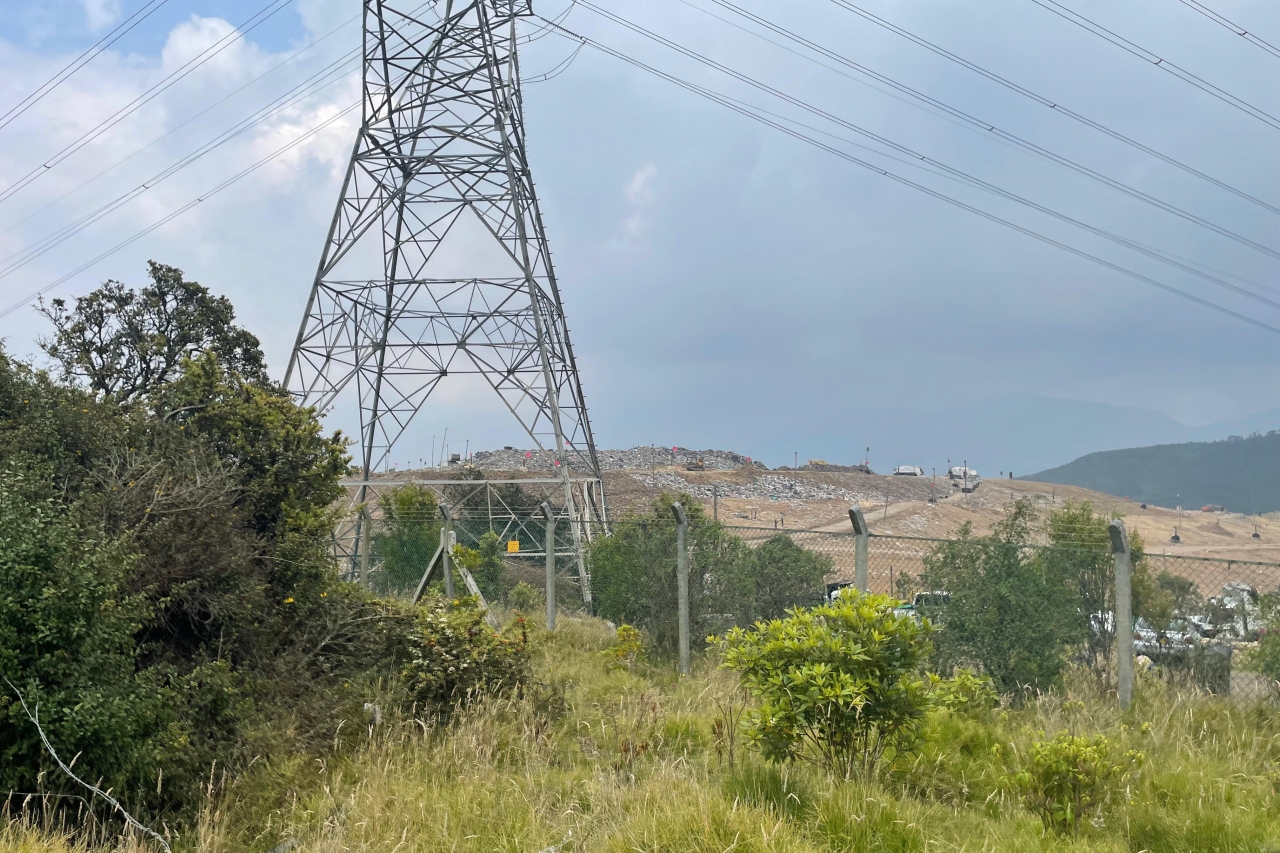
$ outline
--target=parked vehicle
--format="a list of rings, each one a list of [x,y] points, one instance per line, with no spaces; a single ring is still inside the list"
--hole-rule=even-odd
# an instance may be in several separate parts
[[[894,467],[893,474],[897,476],[910,476],[921,477],[925,476],[924,470],[921,466],[907,465],[901,465]]]
[[[948,475],[954,486],[961,488],[962,492],[974,492],[980,485],[982,480],[978,472],[974,469],[961,466],[956,466],[949,470]]]

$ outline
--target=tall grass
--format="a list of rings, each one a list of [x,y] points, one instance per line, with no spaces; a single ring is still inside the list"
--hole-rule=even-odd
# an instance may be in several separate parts
[[[452,853],[614,851],[815,853],[819,851],[1194,851],[1198,853],[1280,853],[1280,712],[1269,706],[1244,706],[1143,682],[1135,708],[1123,716],[1086,678],[1072,679],[1063,690],[974,718],[934,712],[917,751],[902,755],[880,779],[838,783],[810,766],[768,766],[739,742],[732,747],[720,724],[738,689],[733,678],[705,661],[692,678],[678,679],[665,667],[612,668],[601,652],[612,643],[612,631],[596,619],[561,618],[556,635],[535,634],[538,683],[519,696],[487,697],[440,725],[406,716],[363,731],[364,745],[321,762],[260,764],[215,786],[199,824],[174,847],[215,853],[267,850],[289,839],[300,853],[447,851]],[[1023,807],[1005,779],[1033,742],[1063,730],[1106,734],[1121,749],[1140,749],[1147,759],[1115,810],[1077,837],[1054,835]],[[95,836],[86,840],[30,820],[14,820],[0,831],[0,853],[79,853],[94,848],[134,852],[133,843]]]

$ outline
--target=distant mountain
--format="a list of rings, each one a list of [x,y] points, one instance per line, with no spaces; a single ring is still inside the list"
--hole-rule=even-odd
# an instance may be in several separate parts
[[[888,471],[897,465],[911,464],[944,470],[949,459],[958,466],[964,460],[986,477],[1011,470],[1017,475],[1053,468],[1093,452],[1150,445],[1205,441],[1280,428],[1280,409],[1259,413],[1243,419],[1192,427],[1154,410],[1103,403],[1019,393],[939,409],[919,400],[920,409],[880,407],[858,403],[837,414],[797,419],[787,407],[739,422],[735,429],[681,440],[692,446],[734,447],[774,465],[792,465],[794,459],[820,458],[845,464],[860,460],[869,445],[872,469]]]
[[[1217,503],[1229,510],[1252,514],[1280,510],[1280,430],[1243,438],[1234,436],[1227,440],[1162,445],[1091,453],[1065,465],[1027,476],[1027,480],[1084,487],[1161,506],[1194,508]]]

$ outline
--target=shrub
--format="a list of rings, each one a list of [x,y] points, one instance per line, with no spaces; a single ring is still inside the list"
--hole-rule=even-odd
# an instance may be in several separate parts
[[[1042,560],[1037,552],[1027,548],[1034,512],[1029,502],[1020,501],[989,537],[974,537],[968,524],[962,527],[956,540],[942,543],[926,557],[922,580],[927,588],[950,592],[950,602],[926,609],[926,614],[939,625],[937,667],[944,672],[958,666],[978,666],[991,677],[999,693],[1015,693],[1025,687],[1041,689],[1057,683],[1065,667],[1067,648],[1082,641],[1088,632],[1079,601],[1064,576]]]
[[[761,623],[750,629],[733,628],[720,641],[724,667],[739,673],[745,686],[760,703],[748,721],[747,733],[770,761],[810,760],[847,779],[858,773],[873,774],[882,759],[889,759],[911,739],[927,707],[927,697],[918,670],[929,649],[929,624],[895,612],[896,600],[881,595],[853,595],[816,608],[794,610],[784,619]]]
[[[431,712],[446,713],[458,702],[483,692],[501,692],[518,687],[527,680],[530,664],[528,637],[524,620],[520,618],[501,632],[492,631],[485,622],[484,614],[474,599],[461,599],[455,604],[433,595],[420,606],[416,622],[409,633],[411,644],[409,659],[403,673],[413,699]]]
[[[664,494],[654,501],[648,514],[615,523],[613,536],[596,540],[589,551],[596,614],[619,624],[632,624],[643,630],[655,649],[669,654],[675,652],[678,636],[677,618],[676,533],[670,510],[671,503],[678,499],[684,503],[690,520],[688,543],[690,554],[690,618],[694,637],[779,617],[792,607],[817,605],[824,598],[824,577],[832,570],[830,557],[803,549],[785,535],[776,536],[754,549],[705,516],[702,506],[687,495]]]
[[[544,602],[545,596],[536,588],[525,582],[521,581],[515,585],[507,595],[507,602],[511,609],[521,613],[530,613],[540,608]]]
[[[49,483],[12,468],[0,474],[0,638],[0,673],[23,692],[61,756],[79,756],[78,763],[102,775],[107,785],[126,790],[138,784],[153,786],[160,750],[150,741],[165,732],[171,698],[156,679],[138,673],[140,655],[133,638],[152,610],[143,595],[128,590],[128,581],[138,559],[120,542],[103,542],[101,534],[70,519],[46,491]],[[49,783],[56,791],[64,781],[44,752],[38,734],[7,685],[0,681],[0,790],[38,790],[42,771],[53,771]]]
[[[1033,743],[1029,764],[1014,775],[1013,781],[1028,809],[1040,817],[1046,828],[1060,832],[1076,832],[1086,823],[1101,819],[1104,809],[1115,800],[1125,779],[1142,761],[1142,753],[1128,750],[1119,760],[1112,759],[1112,745],[1105,736],[1083,737],[1064,732],[1049,741]]]
[[[644,660],[644,652],[641,632],[633,626],[624,624],[617,628],[617,639],[615,644],[602,651],[609,663],[609,669],[620,669],[624,668],[630,671],[634,671],[635,667]]]
[[[974,715],[991,709],[996,705],[999,696],[990,677],[983,674],[977,674],[966,668],[958,668],[952,677],[944,678],[931,672],[928,676],[928,695],[933,706],[964,715]]]

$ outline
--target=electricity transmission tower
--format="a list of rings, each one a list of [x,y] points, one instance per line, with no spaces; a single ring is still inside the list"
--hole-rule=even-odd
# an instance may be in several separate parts
[[[409,0],[363,0],[363,118],[288,369],[286,385],[300,399],[324,412],[352,401],[359,403],[361,481],[355,501],[365,505],[372,476],[414,417],[444,382],[491,390],[538,447],[553,454],[555,491],[557,511],[571,522],[576,544],[605,518],[600,471],[562,305],[526,155],[516,40],[516,20],[532,14],[529,0],[434,0],[417,6]],[[360,549],[363,523],[354,524],[353,559]]]

